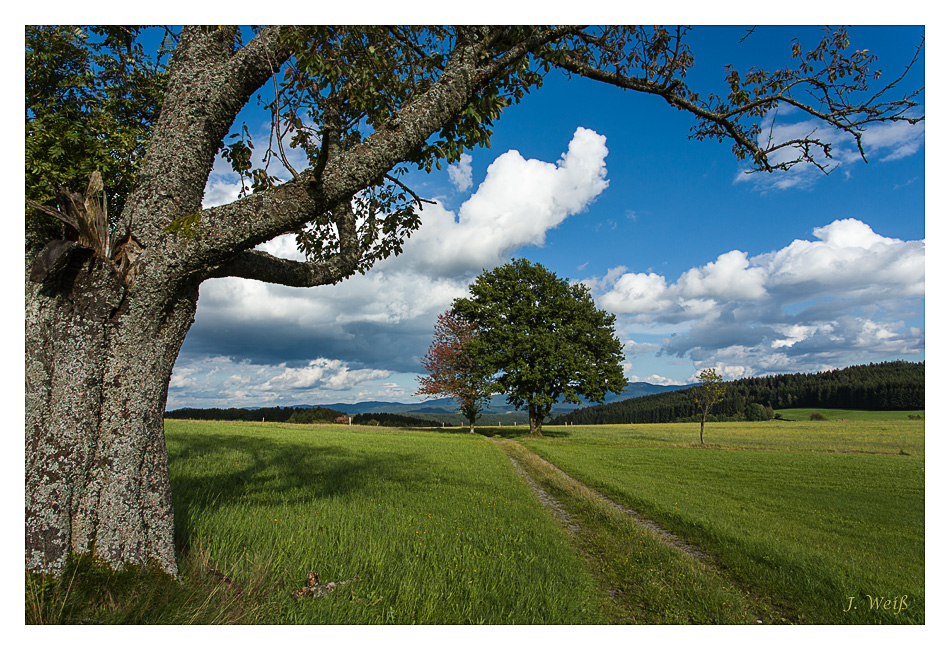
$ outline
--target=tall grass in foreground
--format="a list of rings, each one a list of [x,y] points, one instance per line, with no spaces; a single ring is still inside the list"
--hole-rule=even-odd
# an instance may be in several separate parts
[[[68,557],[63,577],[58,580],[26,573],[25,622],[29,624],[173,624],[245,624],[259,622],[266,613],[266,605],[260,597],[263,587],[259,582],[245,585],[240,594],[233,586],[217,579],[206,558],[198,554],[180,558],[180,570],[186,578],[181,584],[156,567],[141,568],[129,567],[122,571],[116,571],[88,555]]]
[[[168,421],[166,425],[178,543],[185,558],[200,553],[214,573],[226,576],[236,585],[265,584],[256,597],[264,602],[258,623],[588,623],[600,621],[597,589],[560,528],[543,510],[502,453],[483,437],[354,427],[301,427]],[[320,584],[339,583],[328,596],[293,599],[292,593],[304,587],[310,571],[319,573]]]
[[[924,623],[924,458],[894,454],[817,453],[789,451],[794,442],[784,436],[776,450],[660,447],[658,439],[670,434],[678,446],[680,434],[696,428],[680,424],[681,433],[657,425],[645,428],[588,428],[561,440],[524,440],[528,447],[578,479],[657,522],[707,551],[736,579],[796,614],[803,623]],[[890,447],[891,442],[866,429],[869,423],[796,423],[790,425],[802,430],[800,445],[810,450],[820,443],[822,425],[839,424],[839,435],[829,442],[832,448]],[[710,431],[710,440],[727,438],[731,423],[719,423]],[[917,449],[906,431],[902,444]],[[639,445],[637,431],[645,432]]]

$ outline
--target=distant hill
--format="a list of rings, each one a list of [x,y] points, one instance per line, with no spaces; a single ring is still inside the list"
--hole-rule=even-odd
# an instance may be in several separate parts
[[[410,415],[423,420],[428,416],[437,415],[440,422],[461,424],[462,420],[458,414],[455,402],[450,399],[436,399],[417,403],[371,401],[314,405],[305,404],[273,407],[219,408],[200,409],[184,408],[166,412],[164,417],[174,419],[230,420],[256,421],[283,422],[287,421],[304,423],[324,421],[329,422],[342,415],[375,414],[394,414]],[[506,401],[506,395],[494,395],[484,413],[486,421],[500,422],[506,425],[525,421],[526,414],[515,410]],[[651,395],[684,388],[684,386],[664,386],[641,382],[630,382],[621,394],[607,393],[605,404],[647,395]],[[552,415],[571,412],[578,406],[561,401],[552,408]]]
[[[444,398],[415,403],[368,401],[350,404],[342,403],[320,404],[321,407],[353,415],[363,413],[404,413],[427,414],[448,414],[457,412],[457,406],[453,399]],[[664,386],[641,382],[629,382],[622,394],[608,393],[605,399],[606,404],[647,395],[651,395],[685,388],[685,385]],[[507,395],[494,395],[488,406],[483,412],[485,415],[519,413],[506,401]],[[577,405],[559,401],[552,409],[552,414],[570,412],[577,408]],[[313,408],[313,405],[301,405],[296,408]],[[582,404],[592,404],[588,400]]]
[[[725,383],[727,390],[724,400],[712,408],[712,414],[716,419],[749,420],[771,418],[775,410],[790,408],[815,408],[873,410],[924,410],[925,380],[925,362],[894,361],[875,364],[870,364],[811,374],[800,373],[741,379]],[[662,423],[695,418],[697,408],[686,389],[672,391],[578,409],[555,417],[551,423],[557,424],[567,421],[580,424]]]
[[[345,414],[339,411],[316,406],[242,408],[211,408],[205,409],[183,408],[165,412],[164,417],[170,419],[197,420],[250,421],[287,422],[305,424],[320,422],[332,422]]]

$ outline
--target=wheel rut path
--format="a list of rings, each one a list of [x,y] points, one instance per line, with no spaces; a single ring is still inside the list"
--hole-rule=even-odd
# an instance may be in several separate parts
[[[598,501],[619,513],[636,525],[648,531],[661,543],[689,557],[703,568],[734,588],[737,592],[753,598],[758,616],[754,621],[760,625],[765,618],[770,622],[785,622],[795,620],[795,614],[778,604],[767,594],[755,592],[733,576],[710,555],[633,509],[618,503],[573,477],[517,441],[508,439],[490,439],[494,444],[502,450],[537,498],[553,517],[564,525],[570,535],[580,543],[585,533],[583,525],[569,511],[565,506],[528,473],[525,466],[532,467],[537,476],[554,475],[558,484],[567,486],[569,490],[590,501]],[[617,588],[609,585],[607,589],[612,599],[616,598]],[[628,605],[621,605],[622,610]]]
[[[560,468],[515,442],[538,462],[561,476],[576,489],[581,491],[615,509],[641,526],[655,533],[663,542],[706,565],[712,566],[708,556],[701,550],[634,510],[618,503],[569,475]],[[581,529],[561,503],[531,478],[525,470],[511,454],[505,446],[497,444],[506,454],[516,470],[526,481],[534,494],[551,512],[554,517],[565,524],[571,534],[578,535]]]

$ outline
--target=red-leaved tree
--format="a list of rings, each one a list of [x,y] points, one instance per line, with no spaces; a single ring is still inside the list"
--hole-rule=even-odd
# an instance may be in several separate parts
[[[474,433],[475,422],[491,396],[487,379],[480,375],[473,360],[465,351],[465,345],[477,335],[473,324],[447,310],[438,316],[433,341],[422,361],[422,365],[427,375],[417,377],[421,387],[416,394],[450,397],[457,403],[459,412],[469,421],[470,432]]]

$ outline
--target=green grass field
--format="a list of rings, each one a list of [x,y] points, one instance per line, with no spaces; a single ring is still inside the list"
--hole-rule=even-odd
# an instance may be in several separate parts
[[[595,623],[595,587],[564,535],[511,470],[510,463],[482,437],[368,427],[224,425],[220,423],[170,422],[166,423],[179,545],[209,555],[214,566],[240,584],[256,581],[255,573],[267,572],[275,622],[290,623]],[[309,570],[318,572],[323,582],[353,581],[328,596],[292,601],[290,593],[304,586]]]
[[[528,447],[585,484],[638,511],[711,554],[726,573],[752,591],[766,595],[794,621],[806,623],[924,623],[924,471],[922,422],[881,419],[852,422],[715,423],[707,426],[709,445],[703,448],[687,441],[698,433],[698,425],[655,425],[576,427],[567,438],[526,441]],[[886,611],[882,603],[896,600]]]
[[[883,412],[874,417],[868,412],[850,419],[841,420],[830,417],[827,421],[809,421],[808,416],[813,410],[804,409],[799,412],[786,411],[793,415],[802,416],[800,421],[728,422],[706,424],[705,448],[736,449],[763,449],[797,451],[873,453],[924,455],[924,424],[922,420],[916,421],[897,418],[893,412]],[[652,446],[668,448],[699,447],[699,423],[675,423],[671,424],[653,424],[544,427],[544,436],[571,445],[580,443],[603,446]],[[502,428],[490,432],[506,435],[506,430]]]
[[[474,437],[457,429],[415,430],[352,426],[166,421],[181,584],[145,573],[122,576],[80,561],[59,584],[27,578],[27,622],[158,623],[434,624],[745,623],[922,623],[924,619],[924,422],[885,416],[865,420],[859,415],[820,422],[707,423],[707,445],[700,449],[696,424],[546,427],[544,439],[519,438],[526,428],[481,429]],[[688,557],[542,464],[536,453],[617,502],[633,508],[703,550],[706,562]],[[509,453],[563,506],[576,525],[573,535],[549,514],[506,457]],[[294,599],[312,571],[336,587],[324,596]]]
[[[870,422],[892,421],[907,422],[910,416],[918,416],[923,419],[924,411],[864,411],[840,409],[808,408],[799,408],[797,409],[782,409],[777,412],[782,418],[792,421],[800,421],[809,420],[812,413],[819,413],[825,416],[828,420]]]

